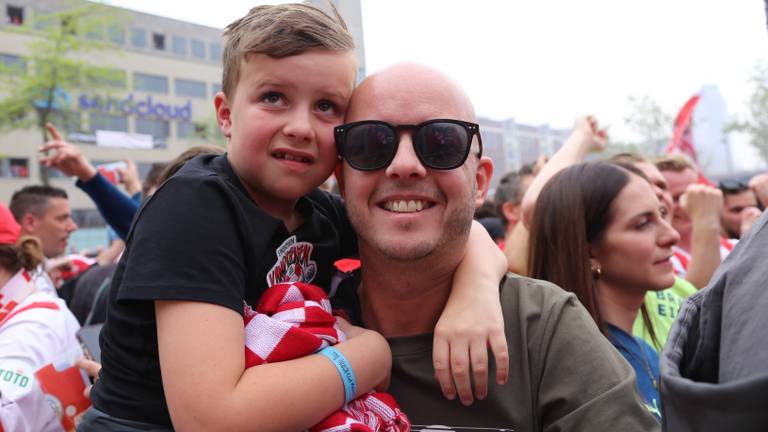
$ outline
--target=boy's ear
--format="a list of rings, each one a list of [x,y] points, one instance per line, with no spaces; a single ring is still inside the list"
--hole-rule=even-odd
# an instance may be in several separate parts
[[[334,172],[341,196],[344,197],[345,193],[345,186],[343,174],[343,161],[339,158],[335,167]]]
[[[220,129],[223,135],[228,139],[231,137],[231,110],[227,96],[222,92],[218,92],[215,97],[214,101],[217,120]]]

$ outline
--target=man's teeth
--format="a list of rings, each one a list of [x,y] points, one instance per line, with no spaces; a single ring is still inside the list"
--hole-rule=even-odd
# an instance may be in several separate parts
[[[298,161],[308,163],[311,161],[308,158],[296,156],[289,154],[279,152],[274,155],[278,158],[279,158],[291,161]]]
[[[416,201],[412,200],[408,201],[402,200],[396,201],[387,201],[385,204],[385,208],[390,211],[394,212],[407,213],[417,212],[422,210],[427,204],[422,201]]]

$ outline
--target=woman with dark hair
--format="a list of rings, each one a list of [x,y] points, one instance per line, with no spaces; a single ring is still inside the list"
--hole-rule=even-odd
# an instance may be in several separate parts
[[[43,261],[42,245],[38,238],[27,236],[19,238],[19,227],[8,209],[0,203],[0,430],[62,431],[62,422],[35,380],[35,372],[42,367],[69,355],[74,359],[83,356],[75,335],[80,326],[63,301],[47,293],[38,291],[30,273]]]
[[[638,390],[650,411],[660,417],[658,385],[658,354],[648,343],[632,335],[633,324],[640,311],[647,318],[643,305],[646,292],[666,289],[674,283],[671,248],[679,239],[679,235],[662,216],[660,202],[642,172],[632,166],[601,162],[577,164],[560,171],[549,180],[538,197],[531,220],[531,240],[529,248],[529,268],[531,277],[550,281],[577,295],[600,329],[636,370]]]

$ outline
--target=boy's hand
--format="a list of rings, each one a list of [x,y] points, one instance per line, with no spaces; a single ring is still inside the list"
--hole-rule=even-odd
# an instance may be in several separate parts
[[[54,154],[43,156],[40,161],[44,166],[49,167],[58,168],[65,176],[75,176],[81,181],[85,182],[93,178],[97,172],[96,168],[85,158],[79,148],[63,140],[56,128],[51,123],[47,123],[46,127],[51,138],[45,145],[39,148],[39,152],[43,153],[54,149]]]
[[[433,359],[436,377],[446,398],[453,400],[457,393],[463,405],[469,405],[473,403],[472,381],[474,381],[475,395],[480,401],[487,396],[488,380],[488,347],[490,347],[496,360],[496,381],[500,384],[506,383],[508,377],[509,361],[506,338],[504,332],[504,322],[498,297],[491,303],[483,300],[481,295],[472,300],[466,299],[462,302],[454,303],[449,302],[435,328],[434,339]],[[496,304],[489,313],[489,304]],[[454,310],[451,305],[457,306]]]

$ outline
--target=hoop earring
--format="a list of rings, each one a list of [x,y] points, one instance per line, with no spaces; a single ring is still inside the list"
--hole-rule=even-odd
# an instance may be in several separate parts
[[[598,267],[594,268],[591,269],[592,275],[595,280],[598,280],[602,275],[602,269],[599,265]]]

